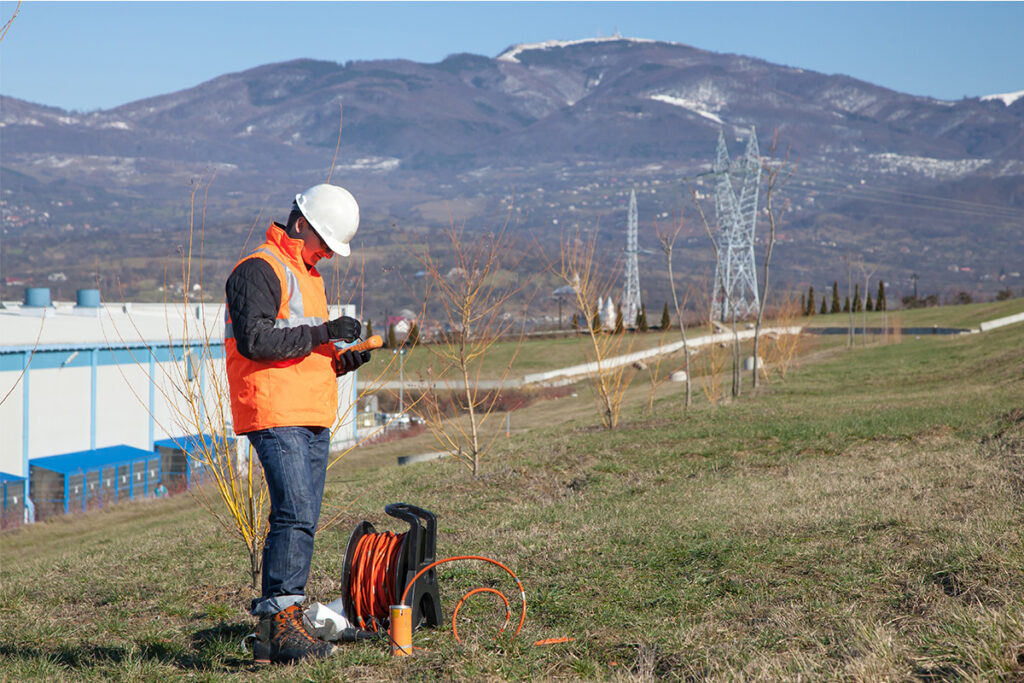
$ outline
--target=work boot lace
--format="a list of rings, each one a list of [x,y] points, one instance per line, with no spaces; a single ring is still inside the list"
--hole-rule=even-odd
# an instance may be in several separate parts
[[[291,647],[304,648],[323,644],[313,637],[307,630],[302,620],[303,618],[301,608],[297,605],[293,605],[274,615],[274,630],[277,634],[282,647]]]
[[[293,605],[269,617],[263,617],[269,620],[269,624],[261,623],[260,632],[254,645],[254,659],[258,662],[287,662],[307,658],[320,658],[329,656],[335,650],[333,645],[319,640],[311,635],[304,624],[302,610],[298,605]]]

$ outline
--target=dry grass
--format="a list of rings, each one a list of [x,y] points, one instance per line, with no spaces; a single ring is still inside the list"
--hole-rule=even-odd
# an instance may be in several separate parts
[[[392,449],[416,449],[416,439],[352,451],[328,482],[327,504],[355,503],[338,528],[320,533],[309,594],[316,598],[336,598],[348,531],[365,518],[382,530],[400,531],[402,526],[382,513],[383,504],[405,499],[438,514],[440,556],[480,553],[507,563],[523,580],[530,611],[521,641],[490,640],[497,618],[488,599],[472,603],[460,631],[468,644],[455,645],[448,627],[416,634],[416,645],[429,649],[409,661],[392,662],[382,644],[349,645],[328,662],[270,669],[254,669],[237,645],[250,628],[245,560],[218,528],[185,498],[107,510],[0,536],[0,680],[616,680],[1018,680],[1024,676],[1024,540],[1020,531],[1024,483],[1024,353],[1016,329],[962,338],[905,339],[903,344],[824,349],[755,394],[715,407],[702,400],[683,413],[681,385],[665,384],[647,413],[649,386],[638,380],[627,390],[618,430],[598,427],[586,394],[537,403],[515,413],[513,438],[497,440],[489,469],[474,479],[451,460],[395,469]],[[446,612],[466,589],[483,583],[511,591],[503,578],[478,567],[446,565],[439,577]],[[572,643],[535,648],[534,639],[572,635]],[[70,616],[48,615],[44,605]]]

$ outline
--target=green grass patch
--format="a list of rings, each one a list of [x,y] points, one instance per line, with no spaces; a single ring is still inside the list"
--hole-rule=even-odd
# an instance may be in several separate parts
[[[1024,296],[997,302],[965,304],[903,310],[891,310],[887,312],[862,312],[853,314],[853,324],[860,328],[865,322],[868,327],[881,327],[886,319],[891,326],[897,318],[903,327],[957,327],[977,329],[980,323],[1024,312]],[[796,322],[818,327],[846,327],[850,320],[850,313],[838,313],[798,318]]]
[[[560,338],[529,338],[521,344],[517,341],[500,341],[495,343],[481,361],[480,378],[497,378],[510,367],[509,377],[520,379],[526,374],[540,372],[587,362],[583,352],[590,343],[583,333]],[[451,363],[443,357],[445,350],[443,344],[424,344],[416,346],[406,357],[404,371],[407,379],[426,380],[438,376]],[[665,334],[655,331],[644,333],[626,333],[618,353],[629,353],[679,341],[678,330],[672,329]],[[375,353],[372,367],[377,371],[383,371],[387,367],[390,374],[398,374],[398,365],[387,348]]]

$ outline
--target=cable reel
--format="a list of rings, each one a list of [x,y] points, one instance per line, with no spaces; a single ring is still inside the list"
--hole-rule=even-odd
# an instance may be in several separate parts
[[[378,533],[370,522],[362,521],[352,533],[346,549],[342,578],[342,597],[346,615],[352,624],[363,630],[386,632],[390,624],[390,610],[407,592],[405,604],[411,608],[411,622],[413,630],[420,626],[435,627],[441,624],[442,616],[436,570],[421,571],[436,561],[436,517],[429,511],[407,503],[391,503],[384,508],[387,515],[408,523],[409,530],[398,535],[390,532]]]
[[[473,555],[436,559],[436,518],[431,512],[407,503],[392,503],[384,508],[388,515],[408,523],[409,531],[398,534],[390,532],[378,533],[369,521],[359,523],[348,541],[342,573],[342,600],[346,616],[362,639],[373,637],[373,632],[390,639],[393,655],[409,655],[414,650],[410,636],[419,626],[435,627],[441,625],[442,617],[436,567],[450,562],[473,561],[489,563],[505,571],[516,584],[521,602],[520,618],[512,636],[513,640],[519,636],[526,618],[526,594],[521,582],[511,569],[494,559]],[[454,609],[451,621],[453,637],[461,643],[456,621],[460,609],[467,599],[480,593],[493,593],[505,606],[505,622],[499,633],[503,633],[513,620],[509,598],[498,590],[488,587],[474,589],[463,595]],[[540,645],[571,641],[571,638],[555,638],[534,643]]]

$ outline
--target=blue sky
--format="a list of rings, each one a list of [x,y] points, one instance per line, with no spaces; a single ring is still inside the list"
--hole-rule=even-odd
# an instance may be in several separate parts
[[[620,33],[624,36],[680,42],[712,51],[745,54],[777,63],[828,73],[842,73],[903,92],[947,99],[1024,90],[1024,2],[799,3],[597,2],[447,3],[279,2],[25,2],[0,46],[0,94],[72,110],[91,111],[193,86],[222,74],[301,57],[338,61],[390,58],[435,62],[456,51],[495,56],[511,44],[556,39],[568,40]],[[0,25],[13,14],[17,3],[1,0]]]

